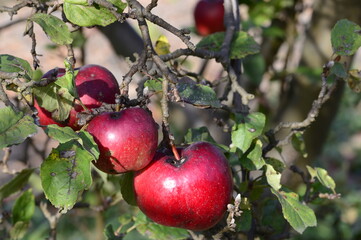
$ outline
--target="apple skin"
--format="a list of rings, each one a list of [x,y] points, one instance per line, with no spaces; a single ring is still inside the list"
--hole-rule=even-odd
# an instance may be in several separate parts
[[[144,169],[136,173],[134,179],[134,189],[137,203],[142,212],[151,219],[157,223],[168,226],[183,228],[191,230],[205,230],[210,228],[221,220],[231,200],[233,187],[232,176],[227,160],[221,151],[216,147],[209,143],[203,142],[197,142],[184,149],[180,149],[181,159],[185,159],[183,163],[177,162],[173,156],[157,153],[151,163]]]
[[[136,171],[144,168],[150,163],[156,151],[158,140],[158,127],[150,113],[141,108],[136,107],[123,110],[119,112],[108,113],[104,113],[93,118],[89,123],[87,130],[94,138],[95,141],[98,145],[100,152],[100,156],[98,160],[92,163],[100,170],[109,174],[114,174],[123,173],[129,171]]]
[[[198,33],[203,36],[206,36],[212,33],[218,32],[225,31],[224,20],[224,11],[223,0],[200,0],[197,4],[195,8],[194,13],[195,25]]]
[[[76,89],[81,102],[89,109],[100,107],[104,101],[104,103],[115,104],[115,94],[120,94],[118,83],[113,74],[105,68],[98,65],[88,64],[74,70],[79,70],[75,78]],[[69,117],[66,122],[57,122],[51,118],[51,113],[38,105],[37,101],[34,101],[34,107],[38,110],[39,122],[42,125],[56,124],[60,126],[69,126],[75,130],[79,130],[82,127],[77,124],[77,113],[83,111],[83,109],[81,105],[74,103],[73,107],[70,112]],[[53,69],[44,74],[43,78],[49,78],[57,70]],[[62,77],[65,73],[65,69],[59,67],[57,77]]]

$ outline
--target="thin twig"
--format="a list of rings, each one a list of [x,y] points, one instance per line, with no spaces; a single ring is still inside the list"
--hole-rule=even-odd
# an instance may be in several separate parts
[[[16,106],[12,103],[5,92],[4,88],[3,87],[2,82],[0,82],[0,100],[4,102],[6,106],[10,106],[14,111],[19,111]]]
[[[4,154],[2,161],[0,163],[0,167],[2,164],[2,172],[5,173],[10,173],[7,163],[10,157],[12,151],[11,147],[5,147],[7,148],[3,148]]]
[[[58,210],[54,215],[50,213],[47,207],[47,204],[43,202],[40,203],[40,208],[43,213],[45,217],[48,221],[50,225],[50,235],[48,239],[49,240],[56,240],[57,234],[57,233],[56,229],[58,221],[61,216],[61,214]]]

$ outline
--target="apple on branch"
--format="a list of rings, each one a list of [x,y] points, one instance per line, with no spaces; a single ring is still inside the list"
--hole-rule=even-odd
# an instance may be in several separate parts
[[[224,20],[224,11],[223,0],[200,0],[197,4],[194,10],[194,16],[195,24],[197,31],[200,35],[205,36],[217,32],[225,31]]]
[[[144,169],[136,173],[134,179],[134,189],[138,206],[150,219],[160,224],[193,230],[205,230],[210,228],[220,221],[227,209],[227,204],[231,202],[233,184],[231,171],[226,158],[222,152],[216,147],[209,143],[203,142],[198,142],[180,150],[180,159],[178,160],[171,154],[157,153],[151,163]]]
[[[139,107],[135,107],[116,112],[104,113],[93,118],[89,123],[87,130],[93,136],[95,141],[98,145],[100,152],[100,156],[98,160],[94,162],[95,166],[102,171],[111,174],[123,173],[129,171],[134,171],[142,169],[150,163],[156,151],[158,140],[158,129],[157,125],[149,112]]]
[[[78,96],[86,108],[90,109],[100,107],[104,101],[104,103],[115,104],[115,95],[120,93],[119,90],[119,86],[117,81],[113,74],[107,69],[98,65],[88,64],[74,70],[79,70],[75,78],[75,84]],[[81,127],[77,123],[77,113],[83,111],[83,107],[79,104],[74,103],[69,115],[69,118],[64,122],[58,122],[53,119],[51,113],[45,109],[39,106],[38,102],[34,101],[34,106],[38,111],[39,121],[41,125],[45,125],[56,124],[60,126],[68,126],[78,131]],[[65,68],[60,68],[58,69],[53,69],[44,74],[43,78],[48,78],[53,75],[55,71],[58,71],[57,76],[59,78],[65,74]]]

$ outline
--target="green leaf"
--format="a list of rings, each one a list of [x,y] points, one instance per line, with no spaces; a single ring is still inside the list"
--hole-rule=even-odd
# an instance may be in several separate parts
[[[274,169],[272,165],[266,164],[266,170],[265,175],[268,183],[274,190],[278,191],[281,187],[281,174]]]
[[[93,155],[94,159],[98,160],[100,153],[98,146],[95,142],[93,136],[89,133],[83,130],[80,131],[79,131],[78,135],[80,139],[78,140],[79,142],[83,147],[86,150]]]
[[[56,207],[65,212],[73,207],[77,200],[79,195],[85,190],[89,188],[92,182],[91,171],[91,161],[95,160],[92,154],[85,150],[77,141],[73,140],[60,145],[54,149],[41,165],[40,172],[40,177],[46,198]]]
[[[39,105],[48,111],[52,113],[52,118],[57,121],[61,122],[67,120],[69,116],[70,111],[73,106],[73,102],[74,98],[69,92],[66,88],[62,88],[55,83],[52,83],[44,87],[37,87],[32,89],[36,97],[36,99]]]
[[[242,31],[240,31],[235,33],[232,42],[230,52],[230,59],[237,59],[244,58],[245,56],[258,53],[260,51],[260,47],[258,43],[254,39],[254,38],[247,33]],[[197,44],[197,48],[200,48],[208,50],[219,51],[221,50],[221,47],[224,40],[225,34],[224,32],[218,32],[213,34],[212,34],[205,37]]]
[[[288,224],[285,219],[279,208],[279,203],[278,199],[266,198],[262,203],[262,207],[261,212],[262,210],[261,216],[260,225],[263,226],[273,229],[276,232],[280,233],[282,230],[282,233],[287,225],[288,228]]]
[[[117,235],[116,237],[115,232],[112,225],[110,224],[109,224],[105,227],[104,234],[106,238],[106,240],[122,240],[123,238],[124,237],[118,236]]]
[[[137,206],[136,200],[133,183],[134,179],[134,173],[132,172],[128,172],[123,174],[122,175],[120,181],[121,193],[124,200],[129,204],[135,206]]]
[[[251,151],[247,152],[247,154],[243,154],[241,160],[241,165],[250,171],[257,170],[261,169],[265,164],[265,162],[262,156],[262,142],[259,140],[257,140],[253,146],[251,147],[253,147]]]
[[[206,126],[201,127],[196,129],[194,128],[188,129],[188,130],[185,136],[185,142],[190,143],[203,141],[205,142],[216,143],[214,139],[212,137]]]
[[[144,87],[148,87],[149,92],[150,91],[157,92],[161,92],[162,90],[162,84],[161,79],[149,79],[151,80],[147,80],[144,84]]]
[[[266,161],[267,164],[272,166],[276,171],[281,173],[285,168],[286,166],[284,162],[278,159],[273,158],[269,157],[268,158],[267,156]]]
[[[78,4],[74,4],[69,1],[65,1],[63,5],[63,9],[66,16],[69,21],[77,25],[86,27],[98,25],[102,26],[106,26],[116,21],[116,17],[107,9],[94,3],[92,6],[85,5],[81,2]],[[128,5],[119,0],[107,0],[117,7],[117,13],[122,13],[126,7]]]
[[[30,20],[35,22],[40,25],[43,30],[50,39],[53,42],[57,44],[62,45],[71,44],[73,40],[71,36],[71,32],[69,30],[67,26],[63,21],[56,17],[55,16],[42,13],[35,13],[30,19]]]
[[[336,185],[335,182],[325,169],[316,167],[317,168],[313,168],[307,165],[307,169],[311,176],[312,179],[317,178],[322,185],[330,189],[335,193],[335,189]]]
[[[20,77],[21,76],[24,76],[27,80],[31,80],[33,76],[33,71],[29,63],[25,60],[11,55],[5,54],[1,54],[0,57],[0,71],[8,73],[18,73]]]
[[[37,127],[34,122],[34,120],[31,116],[27,115],[24,116],[24,113],[20,112],[16,112],[10,107],[7,107],[0,109],[0,149],[9,146],[22,143],[25,139],[32,136],[37,133]]]
[[[61,127],[55,124],[50,125],[46,126],[45,131],[48,136],[56,140],[60,143],[65,143],[71,140],[75,140],[79,139],[79,136],[77,134],[72,128],[68,127]]]
[[[74,4],[84,5],[88,5],[88,0],[64,0],[64,2]]]
[[[12,212],[12,220],[13,224],[14,224],[21,221],[24,222],[29,222],[33,215],[35,210],[35,198],[33,194],[31,189],[30,189],[26,191],[15,201]]]
[[[301,234],[302,234],[304,230],[308,227],[312,227],[317,225],[317,220],[314,211],[306,205],[302,204],[299,200],[299,196],[297,194],[286,189],[284,189],[277,191],[271,188],[272,193],[276,196],[281,204],[284,217],[295,230]]]
[[[30,176],[34,170],[35,169],[25,169],[18,173],[16,177],[15,177],[10,181],[2,186],[1,185],[0,192],[0,202],[5,198],[18,191],[23,188],[26,183],[27,183]]]
[[[254,139],[261,135],[263,131],[265,124],[265,119],[266,121],[265,115],[259,112],[255,112],[250,114],[246,116],[240,115],[241,114],[236,115],[236,123],[233,127],[231,137],[233,146],[239,148],[244,154],[251,145]]]
[[[62,76],[57,78],[57,82],[56,80],[55,84],[61,87],[62,88],[67,89],[71,96],[72,95],[74,97],[78,96],[77,95],[75,84],[75,80],[74,80],[76,76],[79,71],[78,70],[74,71],[70,65],[70,68],[66,67],[66,73]],[[65,60],[65,65],[68,65],[67,60]]]
[[[215,108],[219,108],[222,106],[216,95],[216,94],[213,89],[208,86],[199,84],[197,84],[192,80],[188,78],[183,78],[181,79],[180,79],[176,86],[177,89],[179,93],[181,100],[185,102],[201,108],[207,108],[211,107]]]
[[[301,157],[307,158],[308,154],[307,155],[306,147],[303,136],[303,133],[298,132],[292,136],[292,144],[295,150],[301,154],[303,156]]]
[[[253,86],[257,86],[261,83],[264,73],[266,70],[266,64],[265,59],[261,54],[257,54],[255,55],[251,55],[244,58],[243,62],[244,68],[244,72],[247,76],[249,80],[252,84]]]
[[[241,231],[246,232],[250,230],[251,229],[252,221],[252,215],[251,210],[243,210],[240,217],[236,220],[236,226],[237,232]]]
[[[139,212],[134,218],[136,228],[142,235],[146,235],[147,236],[151,239],[160,240],[178,240],[187,238],[189,235],[187,230],[179,228],[169,227],[157,224],[153,222],[148,220],[146,216],[141,212]]]
[[[358,49],[361,45],[361,27],[355,23],[345,19],[342,19],[337,22],[331,32],[331,42],[333,49],[334,53],[338,55],[345,56],[353,55]]]
[[[18,221],[20,222],[16,222],[16,224],[11,228],[10,233],[11,240],[18,240],[23,239],[23,238],[27,232],[27,231],[29,227],[29,222],[28,222]]]
[[[348,74],[343,64],[339,63],[340,62],[335,62],[333,66],[331,67],[330,71],[330,75],[333,74],[340,78],[345,79],[347,78]]]

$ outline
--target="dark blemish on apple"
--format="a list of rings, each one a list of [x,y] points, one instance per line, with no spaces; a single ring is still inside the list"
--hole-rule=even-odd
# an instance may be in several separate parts
[[[52,172],[49,174],[53,177],[56,176],[56,173]]]
[[[119,119],[121,117],[121,113],[119,112],[113,112],[115,113],[111,113],[110,116],[111,119]]]

